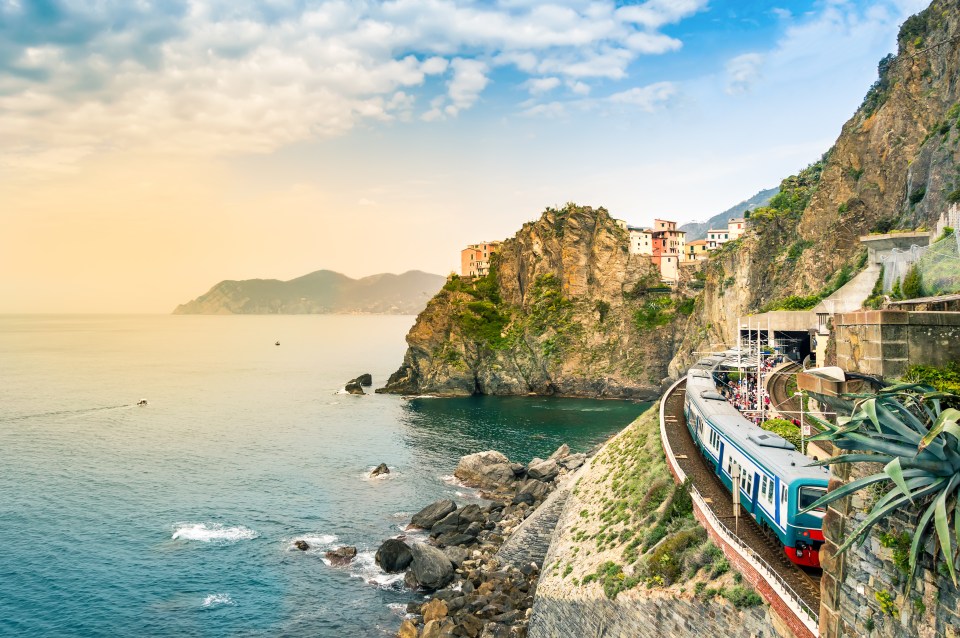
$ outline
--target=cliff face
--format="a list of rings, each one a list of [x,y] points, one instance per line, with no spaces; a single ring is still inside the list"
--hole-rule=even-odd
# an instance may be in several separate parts
[[[863,265],[864,253],[857,238],[868,233],[922,227],[930,229],[960,196],[960,0],[935,0],[927,9],[905,21],[900,33],[898,54],[884,59],[879,66],[880,78],[867,95],[862,106],[844,126],[835,146],[817,163],[781,184],[781,191],[768,206],[752,212],[751,229],[742,239],[724,247],[708,264],[703,294],[669,369],[676,376],[692,363],[694,350],[736,341],[735,319],[794,296],[807,298],[789,307],[809,307]]]
[[[656,395],[673,351],[677,324],[689,307],[676,296],[647,289],[658,286],[659,274],[646,258],[630,254],[628,236],[604,210],[570,205],[560,210],[548,209],[537,221],[525,224],[515,237],[504,242],[487,277],[471,282],[453,276],[420,316],[407,337],[408,349],[402,367],[392,376],[383,391],[409,394],[428,393],[450,395],[493,394],[536,394],[648,398]]]
[[[205,294],[175,309],[173,314],[342,314],[359,313],[382,314],[417,314],[424,308],[428,300],[444,282],[444,277],[417,271],[410,271],[400,275],[380,274],[355,280],[337,272],[322,270],[288,281],[281,281],[273,279],[229,280],[218,283]]]

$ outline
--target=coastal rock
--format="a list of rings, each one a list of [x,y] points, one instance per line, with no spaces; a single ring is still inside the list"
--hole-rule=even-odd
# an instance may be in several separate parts
[[[310,547],[310,546],[306,541],[302,540],[296,540],[293,545],[299,550],[303,551],[307,551]]]
[[[485,518],[483,513],[479,506],[475,504],[471,504],[457,510],[451,512],[442,519],[438,521],[431,527],[430,532],[431,537],[437,537],[443,534],[465,532],[471,524],[483,522]]]
[[[570,447],[566,444],[562,444],[555,452],[548,457],[548,460],[560,461],[561,459],[565,458],[570,455]]]
[[[375,555],[375,562],[384,571],[388,573],[398,573],[404,571],[410,564],[412,560],[412,554],[409,546],[405,543],[397,539],[388,539],[379,547]]]
[[[464,561],[468,560],[470,556],[470,551],[464,548],[456,546],[443,548],[443,552],[455,567],[459,568],[463,565]]]
[[[414,543],[410,548],[412,559],[409,569],[405,577],[405,583],[409,586],[417,586],[429,589],[440,589],[453,581],[454,573],[453,565],[449,559],[440,549],[421,543]]]
[[[499,452],[491,450],[468,455],[461,458],[454,472],[455,476],[466,484],[474,487],[489,488],[499,488],[513,481],[515,476],[514,471],[507,457]]]
[[[364,373],[356,378],[355,381],[364,387],[370,387],[373,383],[372,379],[372,375],[368,373]]]
[[[332,565],[339,566],[348,564],[356,557],[357,553],[356,547],[349,546],[345,546],[326,552],[325,557],[330,561]]]
[[[517,491],[517,496],[526,495],[531,497],[533,501],[525,501],[532,504],[535,501],[542,501],[550,491],[550,487],[546,482],[531,478],[524,482]]]
[[[397,634],[397,638],[418,638],[420,634],[415,624],[410,619],[405,619],[401,624]]]
[[[365,394],[361,385],[356,379],[349,381],[344,385],[344,390],[350,394],[359,395]]]
[[[528,467],[527,474],[530,478],[545,481],[551,480],[557,476],[559,472],[559,468],[557,462],[552,459],[544,460],[534,459]]]
[[[457,509],[457,505],[453,500],[443,499],[435,502],[425,507],[414,515],[411,519],[412,526],[424,529],[430,529],[438,521]]]
[[[448,613],[448,606],[442,599],[434,598],[420,607],[424,622],[429,622],[435,620],[440,620],[446,617]]]
[[[380,463],[370,474],[370,478],[376,477],[381,475],[385,475],[390,473],[388,466],[384,463]]]
[[[575,470],[576,469],[583,465],[586,459],[586,455],[581,453],[576,453],[563,458],[559,463],[562,467],[569,471]]]

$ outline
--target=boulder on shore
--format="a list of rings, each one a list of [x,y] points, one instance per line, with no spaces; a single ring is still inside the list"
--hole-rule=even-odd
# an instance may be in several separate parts
[[[562,444],[554,453],[549,456],[547,460],[553,460],[559,462],[563,459],[569,456],[571,453],[569,446],[566,444]]]
[[[457,509],[457,505],[453,500],[447,499],[443,499],[435,502],[427,506],[415,514],[411,519],[412,526],[424,529],[431,529],[435,523]]]
[[[344,390],[350,394],[359,395],[365,394],[360,383],[355,379],[347,382],[344,387]]]
[[[490,450],[464,456],[460,460],[454,472],[455,476],[466,484],[475,487],[494,489],[503,487],[513,482],[515,475],[513,467],[507,457],[499,452]]]
[[[404,571],[410,564],[412,560],[412,556],[410,548],[406,543],[397,539],[388,539],[380,546],[375,555],[375,561],[377,565],[387,573],[396,573]]]
[[[356,557],[357,553],[356,547],[349,546],[345,546],[326,552],[325,557],[330,561],[332,565],[340,566],[348,564]]]
[[[528,465],[527,474],[530,478],[545,481],[550,481],[558,475],[559,471],[559,467],[556,461],[552,459],[543,460],[535,459]]]
[[[385,463],[380,463],[370,474],[371,478],[391,473],[388,467]]]
[[[454,577],[454,570],[453,565],[449,558],[439,549],[423,543],[414,543],[410,548],[412,559],[410,567],[405,577],[405,583],[412,588],[421,587],[433,590],[439,589],[450,583]]]

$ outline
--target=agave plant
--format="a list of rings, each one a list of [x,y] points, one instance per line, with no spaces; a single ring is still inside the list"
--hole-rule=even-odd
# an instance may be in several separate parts
[[[953,537],[960,546],[960,505],[957,500],[960,482],[960,411],[946,405],[960,405],[960,397],[954,394],[935,391],[932,387],[919,384],[901,384],[882,389],[876,394],[847,396],[857,400],[851,416],[838,418],[836,425],[814,418],[823,431],[810,439],[829,441],[837,448],[853,452],[820,461],[818,465],[867,462],[885,464],[883,471],[851,482],[825,495],[805,511],[824,506],[871,485],[887,482],[892,484],[892,489],[876,502],[867,517],[837,550],[844,553],[854,542],[865,540],[869,531],[890,513],[909,504],[923,510],[913,537],[909,557],[910,573],[915,574],[919,552],[925,544],[931,519],[953,583],[957,584]]]

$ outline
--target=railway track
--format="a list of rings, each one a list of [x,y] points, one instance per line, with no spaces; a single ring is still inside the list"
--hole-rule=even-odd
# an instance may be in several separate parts
[[[788,389],[789,383],[802,368],[799,364],[794,363],[778,370],[771,375],[767,383],[767,390],[769,394],[771,405],[778,414],[789,419],[798,418],[801,408],[799,400]]]
[[[664,409],[664,419],[668,442],[681,468],[704,498],[714,515],[719,519],[760,558],[764,561],[797,593],[804,605],[818,615],[820,604],[820,571],[804,569],[791,562],[785,555],[782,545],[762,530],[759,525],[744,512],[734,533],[734,515],[731,496],[701,455],[687,429],[683,408],[685,393],[685,384],[681,384],[667,397]]]

